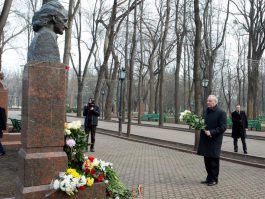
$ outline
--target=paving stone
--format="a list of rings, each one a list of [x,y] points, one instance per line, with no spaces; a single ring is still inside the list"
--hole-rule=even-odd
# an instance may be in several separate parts
[[[119,174],[123,182],[130,188],[136,189],[139,184],[143,185],[144,198],[156,199],[195,198],[201,199],[206,198],[221,199],[219,198],[252,199],[265,199],[265,191],[264,187],[265,181],[265,174],[264,169],[256,168],[247,166],[224,161],[221,160],[219,183],[217,186],[210,187],[200,184],[201,180],[205,179],[206,173],[202,157],[196,155],[185,153],[170,149],[134,142],[99,134],[96,134],[96,151],[93,155],[103,160],[113,162],[115,168]]]

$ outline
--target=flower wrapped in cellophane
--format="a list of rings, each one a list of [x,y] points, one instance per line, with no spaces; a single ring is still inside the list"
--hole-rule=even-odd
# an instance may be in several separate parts
[[[186,111],[180,113],[180,118],[179,118],[181,122],[185,122],[187,124],[192,128],[196,130],[205,130],[205,128],[206,126],[203,118],[188,110],[184,110]]]

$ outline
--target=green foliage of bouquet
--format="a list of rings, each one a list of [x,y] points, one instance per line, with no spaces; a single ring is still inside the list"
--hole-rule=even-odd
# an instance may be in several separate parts
[[[128,199],[132,198],[133,194],[133,192],[127,189],[123,183],[121,181],[119,177],[115,171],[110,167],[109,166],[106,170],[106,178],[108,181],[108,183],[106,187],[110,197],[108,198],[124,198]]]
[[[196,130],[205,130],[205,128],[206,126],[203,118],[191,112],[191,111],[186,110],[183,112],[181,112],[180,117],[179,119],[187,124],[192,128]]]

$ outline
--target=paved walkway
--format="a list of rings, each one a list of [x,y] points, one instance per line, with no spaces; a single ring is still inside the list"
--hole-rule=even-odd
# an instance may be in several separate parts
[[[195,138],[194,134],[188,132],[169,129],[163,129],[155,127],[140,126],[136,125],[132,125],[131,130],[131,134],[163,140],[181,143],[185,144],[194,145],[194,138]],[[260,140],[246,139],[248,151],[248,154],[254,156],[261,157],[265,158],[265,142],[264,140]],[[222,149],[224,151],[233,152],[233,141],[232,137],[224,136],[223,140]],[[99,128],[111,130],[118,131],[118,123],[112,122],[99,121]],[[241,140],[238,140],[239,152],[237,153],[242,153],[243,155],[243,150]],[[83,118],[69,117],[68,116],[68,121],[78,120],[82,120],[83,122]],[[127,128],[127,124],[123,124],[122,127],[124,133],[126,133]],[[253,134],[257,132],[252,131],[251,131]],[[259,133],[263,134],[265,132],[258,132]]]
[[[143,188],[144,199],[229,199],[265,199],[265,191],[264,187],[265,181],[265,173],[263,169],[237,164],[225,161],[221,161],[219,180],[219,184],[213,187],[209,187],[205,185],[200,184],[201,180],[205,179],[206,173],[202,157],[165,148],[126,140],[100,134],[97,134],[96,138],[95,153],[87,153],[87,155],[93,155],[98,158],[103,160],[112,162],[121,179],[129,189],[136,188],[140,183]],[[10,166],[5,168],[0,171],[0,189],[9,191],[0,192],[0,198],[13,196],[15,189],[16,172],[16,168]],[[7,163],[8,159],[15,161],[18,156],[14,153],[6,153],[8,154],[0,159],[0,165]],[[2,175],[9,172],[9,175]]]
[[[221,161],[221,165],[218,186],[210,187],[200,184],[200,181],[205,179],[206,173],[202,157],[192,154],[180,152],[175,150],[126,140],[100,134],[97,134],[94,156],[103,160],[112,162],[123,182],[130,188],[136,188],[140,183],[143,187],[145,199],[228,199],[265,199],[265,191],[264,187],[265,181],[265,173],[263,169],[237,164],[225,161]],[[136,134],[140,135],[149,136],[160,139],[166,139],[172,141],[176,141],[193,144],[194,138],[193,134],[181,131],[162,129],[151,127],[138,126],[134,125],[132,128],[132,134]],[[106,122],[99,121],[99,127],[114,130],[118,130],[118,123]],[[248,140],[249,148],[250,153],[256,153],[254,147],[258,142],[251,144],[251,140]],[[232,138],[226,137],[224,141],[223,149],[228,150],[230,146],[228,142]],[[80,118],[68,117],[68,121],[77,120],[83,120]],[[263,151],[262,155],[264,156],[264,145],[262,149],[261,142],[259,146]],[[127,125],[123,125],[124,133]],[[11,180],[16,177],[10,176]],[[5,182],[4,178],[1,182]]]
[[[95,156],[104,160],[113,162],[116,169],[120,175],[123,182],[129,187],[135,189],[139,183],[143,186],[144,194],[144,199],[228,199],[265,199],[265,191],[264,187],[265,181],[265,170],[224,161],[221,161],[219,184],[213,187],[209,187],[205,185],[200,184],[200,181],[204,179],[206,174],[202,157],[165,148],[134,142],[99,134],[96,135]]]
[[[194,134],[183,131],[180,131],[172,129],[163,129],[155,127],[132,125],[131,130],[131,134],[163,140],[181,143],[192,145],[194,145]],[[246,142],[247,142],[248,154],[254,156],[261,157],[265,158],[265,141],[261,140],[247,139]],[[114,122],[99,121],[99,128],[111,130],[118,131],[118,123]],[[224,136],[222,150],[225,151],[233,152],[233,139],[228,136]],[[9,117],[16,118],[20,119],[20,112],[16,111],[9,111]],[[248,131],[247,134],[252,135],[257,135],[265,137],[265,132],[255,131]],[[84,118],[73,117],[73,115],[68,115],[67,119],[68,121],[79,120],[84,121]],[[188,125],[179,125],[167,123],[164,126],[188,128]],[[242,145],[241,140],[238,140],[239,153],[243,153]],[[123,124],[122,127],[124,134],[127,128],[127,124]],[[143,122],[143,124],[150,124],[157,125],[157,122]],[[231,131],[231,128],[226,131]]]

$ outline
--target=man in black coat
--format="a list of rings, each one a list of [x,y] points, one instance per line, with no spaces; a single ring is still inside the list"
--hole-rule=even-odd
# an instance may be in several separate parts
[[[206,127],[204,131],[203,129],[200,134],[200,139],[198,149],[198,154],[204,156],[204,161],[207,173],[206,180],[201,182],[203,184],[207,184],[208,186],[212,186],[218,184],[219,166],[219,157],[220,157],[223,135],[226,129],[227,124],[227,118],[226,113],[217,106],[218,102],[217,97],[213,95],[209,95],[207,102],[207,109],[204,114],[205,123]]]
[[[100,115],[100,110],[99,108],[95,103],[94,99],[90,98],[87,105],[85,106],[84,107],[83,112],[83,116],[85,116],[85,121],[84,125],[85,127],[85,131],[87,134],[87,140],[88,142],[89,132],[91,132],[91,140],[90,151],[93,152],[94,152],[95,138],[96,128],[98,124],[98,118]]]
[[[236,108],[236,110],[231,114],[232,118],[232,124],[233,122],[232,129],[232,135],[234,142],[234,152],[238,152],[238,143],[237,145],[238,138],[241,138],[241,142],[242,140],[244,154],[247,154],[247,148],[245,139],[246,137],[246,130],[248,127],[248,122],[247,117],[245,113],[245,112],[240,110],[240,105],[237,105]]]
[[[0,107],[0,156],[5,155],[5,153],[6,153],[4,148],[3,147],[1,141],[2,136],[3,138],[3,130],[6,130],[6,126],[7,120],[6,113],[4,108]]]

